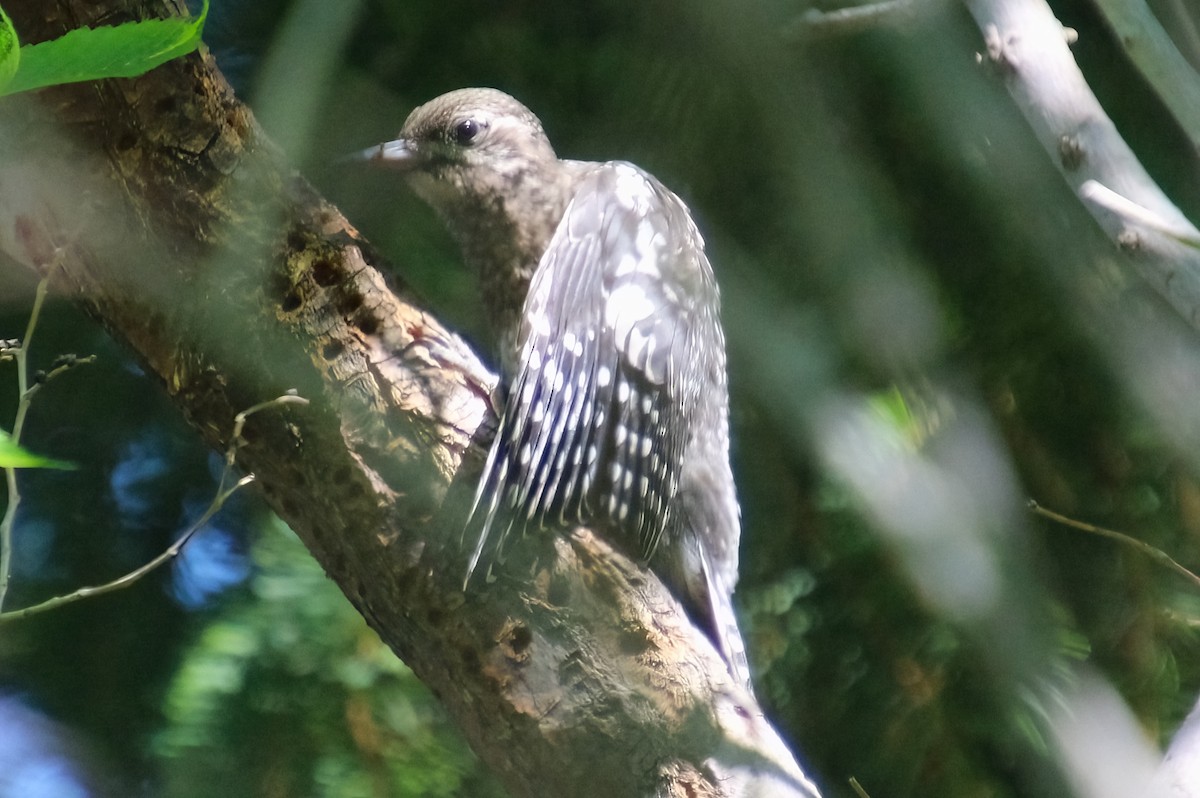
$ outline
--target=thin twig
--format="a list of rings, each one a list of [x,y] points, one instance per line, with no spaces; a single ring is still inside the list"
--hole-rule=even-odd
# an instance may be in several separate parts
[[[1089,179],[1082,184],[1079,190],[1081,198],[1099,205],[1127,221],[1159,232],[1194,248],[1200,248],[1200,233],[1194,228],[1174,224],[1160,215],[1136,203],[1095,180]]]
[[[0,624],[23,619],[84,599],[105,594],[129,587],[162,565],[178,556],[183,547],[224,505],[227,500],[238,490],[254,481],[254,474],[247,474],[217,494],[201,516],[168,548],[150,561],[114,580],[97,586],[79,588],[71,593],[55,597],[34,605],[17,610],[0,613]]]
[[[828,11],[812,8],[805,11],[785,28],[784,37],[798,41],[821,36],[846,35],[914,20],[922,6],[928,7],[928,3],[923,4],[917,0],[879,0],[859,5],[852,5]]]
[[[38,282],[29,321],[23,338],[18,346],[6,348],[16,363],[18,386],[18,405],[10,437],[14,444],[19,444],[31,397],[28,381],[27,356],[49,285],[49,278],[43,278]],[[5,513],[0,522],[0,609],[2,609],[10,582],[12,549],[12,533],[16,514],[21,498],[17,483],[15,467],[6,467],[7,503]]]
[[[849,780],[849,784],[859,798],[870,798],[869,794],[857,779],[858,778],[852,776]]]
[[[1132,547],[1138,550],[1192,582],[1194,586],[1200,588],[1200,577],[1161,550],[1145,542],[1120,532],[1079,521],[1047,509],[1031,499],[1028,503],[1029,509],[1035,513],[1058,523],[1086,532],[1108,538]]]
[[[248,416],[265,409],[282,404],[307,404],[308,400],[293,394],[287,394],[277,398],[259,403],[237,414],[229,444],[225,452],[224,464],[216,494],[204,512],[179,537],[171,546],[154,558],[141,566],[109,582],[96,586],[80,588],[68,594],[57,596],[32,606],[9,612],[0,612],[0,624],[30,617],[84,599],[113,592],[130,586],[164,564],[177,557],[187,542],[217,514],[233,494],[255,480],[254,474],[248,474],[229,484],[234,468],[237,450],[243,443],[241,434]]]

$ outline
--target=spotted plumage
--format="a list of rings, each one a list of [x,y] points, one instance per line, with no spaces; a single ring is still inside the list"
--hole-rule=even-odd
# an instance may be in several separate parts
[[[518,531],[586,525],[598,528],[626,551],[648,563],[716,641],[736,677],[749,684],[748,669],[730,598],[737,580],[739,518],[729,459],[725,355],[717,286],[699,234],[684,203],[646,171],[626,162],[592,163],[557,159],[536,117],[513,98],[492,89],[466,89],[444,95],[412,111],[397,140],[366,151],[367,158],[404,169],[414,189],[440,213],[460,242],[466,260],[478,270],[490,323],[496,335],[508,395],[472,508],[470,573],[486,558],[498,556]]]

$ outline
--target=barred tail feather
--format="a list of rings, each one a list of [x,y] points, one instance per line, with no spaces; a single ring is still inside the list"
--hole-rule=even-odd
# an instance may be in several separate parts
[[[711,633],[715,636],[718,649],[725,661],[732,677],[753,695],[753,686],[746,645],[741,633],[732,602],[732,590],[724,583],[724,579],[710,567],[707,556],[702,555],[712,626]]]
[[[505,478],[508,468],[508,458],[502,455],[503,448],[499,434],[490,448],[468,517],[463,529],[463,545],[466,545],[466,533],[476,525],[475,521],[486,496],[486,503],[478,533],[464,577],[463,588],[465,590],[481,558],[499,509],[504,491]]]

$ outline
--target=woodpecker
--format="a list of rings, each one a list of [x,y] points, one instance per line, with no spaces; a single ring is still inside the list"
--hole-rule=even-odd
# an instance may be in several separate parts
[[[749,667],[731,601],[738,570],[739,512],[729,460],[728,397],[724,335],[719,321],[719,292],[701,236],[684,202],[650,174],[627,161],[587,162],[558,159],[537,117],[517,100],[497,90],[474,88],[449,92],[413,110],[396,139],[365,150],[361,158],[404,171],[411,188],[439,214],[460,244],[465,261],[478,272],[487,318],[496,339],[507,394],[467,527],[476,532],[467,579],[486,553],[499,553],[513,532],[588,525],[652,568],[719,648],[733,676],[749,688]]]

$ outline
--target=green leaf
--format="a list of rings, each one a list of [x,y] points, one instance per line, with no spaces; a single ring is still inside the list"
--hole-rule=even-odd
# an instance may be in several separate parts
[[[0,430],[0,468],[45,468],[65,470],[74,470],[77,466],[72,463],[43,457],[32,453],[26,450],[13,441],[8,433]]]
[[[17,72],[20,59],[19,42],[16,32],[4,11],[0,7],[0,93]]]
[[[80,28],[51,41],[20,47],[20,65],[11,81],[0,89],[0,93],[8,94],[60,84],[108,78],[138,76],[167,61],[191,52],[197,48],[208,9],[208,0],[205,0],[200,14],[193,18],[155,19],[97,28]]]

